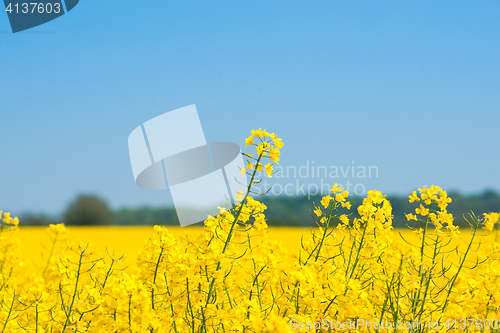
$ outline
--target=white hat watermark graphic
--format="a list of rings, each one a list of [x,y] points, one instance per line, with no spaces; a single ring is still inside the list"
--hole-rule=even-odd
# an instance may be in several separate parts
[[[240,148],[237,144],[226,142],[211,142],[207,144],[195,105],[190,105],[161,115],[147,121],[142,125],[133,130],[128,139],[129,152],[134,178],[137,185],[147,189],[166,189],[168,183],[181,226],[185,226],[204,221],[208,215],[214,216],[218,214],[218,207],[230,208],[231,204],[230,200],[236,202],[235,193],[246,191],[246,176],[241,174],[240,169],[244,167],[244,163]]]

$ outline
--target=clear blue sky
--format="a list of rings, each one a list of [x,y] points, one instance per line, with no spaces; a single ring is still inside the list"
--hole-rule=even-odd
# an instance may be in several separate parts
[[[378,178],[362,179],[365,188],[376,188],[386,193],[405,193],[427,183],[472,194],[488,188],[500,190],[500,1],[278,1],[82,1],[71,12],[58,19],[23,33],[11,34],[6,12],[0,14],[0,208],[18,214],[25,211],[58,213],[79,193],[97,193],[114,207],[171,204],[170,193],[138,188],[134,183],[128,154],[127,137],[136,126],[162,113],[196,103],[207,140],[242,143],[251,129],[261,127],[275,132],[283,138],[282,165],[300,167],[308,161],[325,166],[376,165],[379,170]]]

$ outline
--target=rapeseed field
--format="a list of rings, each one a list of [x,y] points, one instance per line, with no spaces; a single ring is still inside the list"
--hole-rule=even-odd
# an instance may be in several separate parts
[[[221,208],[217,216],[207,218],[203,228],[166,228],[162,226],[135,228],[66,228],[63,224],[50,226],[45,234],[38,229],[22,228],[22,222],[8,213],[1,213],[0,242],[0,332],[293,332],[297,331],[312,332],[499,332],[500,301],[500,244],[497,240],[498,213],[468,216],[469,229],[461,230],[453,224],[454,217],[446,211],[452,199],[438,186],[423,187],[409,195],[409,201],[415,204],[415,210],[405,215],[409,229],[401,232],[392,228],[393,217],[391,204],[380,191],[371,191],[358,207],[351,207],[349,193],[336,184],[311,211],[317,227],[310,229],[269,229],[266,223],[264,200],[253,192],[257,171],[263,171],[271,177],[283,144],[275,134],[258,129],[244,143],[257,149],[253,154],[244,154],[248,164],[240,170],[250,178],[246,193],[236,193],[237,200],[229,210]],[[337,213],[340,208],[355,209],[360,217]]]

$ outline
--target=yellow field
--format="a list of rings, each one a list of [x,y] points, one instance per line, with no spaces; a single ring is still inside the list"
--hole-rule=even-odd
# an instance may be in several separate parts
[[[108,227],[104,226],[96,227],[79,227],[73,226],[68,228],[70,232],[68,238],[71,241],[79,241],[84,244],[89,242],[93,245],[100,251],[108,249],[111,252],[115,251],[116,256],[120,256],[124,254],[128,257],[131,263],[135,262],[138,253],[145,243],[153,234],[153,227],[149,226],[141,227]],[[22,253],[25,263],[25,267],[29,270],[38,267],[45,263],[42,259],[41,252],[47,253],[51,246],[51,242],[45,227],[21,227],[18,236],[20,240]],[[271,239],[281,241],[284,248],[294,253],[298,253],[301,246],[301,237],[306,236],[310,234],[310,228],[284,228],[277,227],[273,228],[269,228],[269,235]],[[168,227],[168,229],[177,239],[186,233],[195,236],[202,232],[204,228],[196,227]],[[394,233],[400,233],[408,240],[412,240],[413,234],[407,230],[395,230]],[[482,238],[481,243],[494,241],[495,237],[493,233]],[[462,237],[466,242],[468,239],[468,231],[463,231]],[[475,258],[472,253],[471,258]],[[401,238],[398,234],[397,238]]]
[[[413,232],[393,230],[392,205],[380,191],[371,191],[356,209],[358,218],[338,213],[341,208],[351,208],[347,192],[336,184],[313,210],[318,228],[268,228],[265,215],[266,205],[252,198],[252,184],[258,169],[272,175],[274,164],[260,162],[264,156],[277,163],[282,144],[280,138],[259,129],[245,140],[246,144],[256,146],[258,157],[252,159],[242,171],[252,176],[247,191],[233,210],[221,210],[217,216],[207,218],[204,228],[156,227],[69,227],[51,225],[48,232],[43,228],[18,228],[19,220],[5,213],[0,228],[0,332],[110,332],[176,332],[254,332],[279,333],[318,330],[330,332],[349,329],[354,319],[356,332],[410,332],[415,333],[480,332],[499,333],[500,305],[500,244],[498,236],[499,212],[470,217],[472,230],[459,230],[447,208],[452,199],[439,186],[423,187],[409,196],[409,203],[415,202],[415,213],[405,214],[407,221],[415,220],[421,227]],[[124,254],[129,258],[124,262],[119,260]]]
[[[140,249],[144,246],[145,242],[153,235],[153,227],[149,226],[143,227],[77,227],[73,226],[68,228],[69,230],[68,240],[83,243],[91,242],[98,250],[105,250],[114,251],[117,256],[126,254],[130,261],[134,262]],[[42,252],[47,253],[51,245],[51,241],[46,231],[46,227],[20,227],[18,236],[20,240],[22,253],[27,268],[39,267]],[[301,236],[309,234],[309,228],[269,228],[269,234],[273,240],[283,241],[283,246],[296,253],[300,248],[300,242]],[[193,235],[199,235],[203,230],[203,228],[197,227],[168,227],[168,230],[172,232],[177,239],[186,233]]]

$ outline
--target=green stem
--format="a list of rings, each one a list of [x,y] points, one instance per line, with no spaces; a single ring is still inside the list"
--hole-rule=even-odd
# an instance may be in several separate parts
[[[469,243],[466,251],[459,267],[456,274],[455,274],[450,283],[445,300],[441,313],[441,317],[443,315],[449,302],[449,297],[451,293],[452,289],[461,270],[462,269],[466,259],[474,240],[479,224],[479,222],[476,217],[476,223],[473,229],[473,231],[471,239]]]
[[[188,278],[186,278],[186,282],[187,298],[187,302],[188,308],[190,312],[192,322],[190,325],[193,333],[195,332],[195,328],[194,315],[190,299],[189,288],[189,282]],[[205,323],[202,324],[205,325]]]
[[[110,267],[107,272],[104,280],[102,285],[101,296],[103,292],[108,279],[111,275],[112,274],[112,270],[115,260],[113,257],[112,260]]]
[[[10,317],[14,306],[15,298],[16,300],[15,293],[14,294],[12,299],[11,306],[9,308],[9,312],[5,320],[4,327],[3,325],[2,333],[5,332],[6,327],[8,323]]]
[[[75,288],[70,306],[67,313],[67,316],[62,332],[63,333],[67,330],[66,329],[70,323],[71,314],[74,304],[78,290],[79,279],[81,274],[80,274],[82,263],[83,256],[85,252],[85,250],[83,250],[80,255],[77,273],[76,277]]]
[[[226,251],[231,240],[233,232],[244,205],[250,193],[251,187],[255,178],[256,173],[258,168],[257,167],[262,157],[264,152],[262,152],[257,160],[250,182],[247,188],[247,191],[243,200],[242,201],[232,224],[224,245],[222,252],[223,255]],[[209,288],[207,299],[205,306],[207,306],[210,302],[212,297],[215,280],[215,278],[212,278]],[[220,261],[217,265],[215,273],[219,271],[221,267]]]
[[[363,232],[362,237],[360,241],[359,247],[357,252],[355,261],[354,261],[350,276],[349,275],[349,279],[351,279],[353,275],[359,261],[360,254],[362,249],[362,247],[366,233],[367,226],[365,225]]]
[[[128,322],[130,330],[131,330],[131,304],[132,294],[129,295],[128,310]]]
[[[419,316],[417,322],[420,322],[423,314],[424,312],[424,308],[426,301],[427,294],[429,290],[432,277],[432,272],[429,272],[427,277],[426,286],[424,293],[422,297],[422,301],[421,308],[419,312]],[[434,267],[436,260],[439,241],[439,236],[437,236],[435,243],[432,261],[432,267]],[[419,293],[419,297],[420,299],[420,295]],[[428,274],[423,274],[426,275]]]
[[[156,281],[158,270],[159,265],[161,260],[164,249],[164,248],[162,245],[160,252],[155,268],[153,280],[153,284],[151,292],[152,310],[153,309],[154,311],[155,307],[154,297],[155,298],[154,292],[154,288]]]
[[[318,260],[320,253],[321,250],[325,240],[332,214],[333,210],[335,207],[335,202],[333,202],[330,209],[329,213],[324,229],[321,241],[315,258],[315,262]]]
[[[35,332],[38,333],[38,324],[39,326],[38,320],[39,314],[38,307],[38,303],[35,307],[35,320],[36,328]]]
[[[428,209],[429,211],[426,218],[424,225],[424,230],[423,232],[421,248],[420,247],[421,260],[418,272],[418,276],[421,277],[421,282],[418,289],[413,295],[412,304],[411,306],[412,314],[414,314],[417,306],[418,306],[419,299],[421,292],[422,285],[423,279],[422,273],[424,262],[424,257],[425,243],[428,227],[430,216],[432,206],[432,202],[431,202]]]

